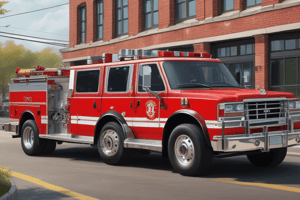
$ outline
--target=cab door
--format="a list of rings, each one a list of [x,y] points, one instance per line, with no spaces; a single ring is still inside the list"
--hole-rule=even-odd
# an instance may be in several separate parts
[[[101,109],[101,98],[100,75],[100,69],[87,69],[83,70],[76,70],[76,80],[74,96],[73,98],[77,101],[77,120],[76,118],[77,124],[77,133],[71,133],[73,134],[85,136],[94,136],[94,132],[96,123],[99,118]]]
[[[148,63],[146,64],[138,64],[136,72],[136,79],[135,83],[136,85],[135,90],[133,110],[134,110],[133,115],[131,127],[134,133],[136,138],[145,139],[161,140],[162,134],[160,130],[160,123],[161,101],[157,99],[154,95],[148,92],[144,89],[142,85],[143,81],[143,66],[149,66],[151,69],[151,86],[150,90],[158,94],[161,98],[167,97],[166,89],[158,63]]]

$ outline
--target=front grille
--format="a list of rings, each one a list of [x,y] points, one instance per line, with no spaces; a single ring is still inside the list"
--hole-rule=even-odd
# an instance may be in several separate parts
[[[251,102],[245,103],[245,108],[246,116],[248,120],[270,119],[275,118],[285,117],[284,101],[264,101],[260,102]]]

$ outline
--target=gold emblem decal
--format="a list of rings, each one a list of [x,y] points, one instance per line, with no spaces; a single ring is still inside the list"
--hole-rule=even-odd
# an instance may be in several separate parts
[[[147,102],[146,105],[146,112],[148,119],[152,120],[155,119],[155,111],[156,103],[153,101],[151,100]]]

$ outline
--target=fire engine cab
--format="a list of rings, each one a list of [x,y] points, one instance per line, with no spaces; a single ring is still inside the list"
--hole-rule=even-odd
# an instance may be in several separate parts
[[[161,152],[164,156],[168,156],[172,166],[179,174],[192,176],[205,174],[211,163],[213,157],[221,157],[246,154],[252,164],[262,167],[271,167],[280,164],[286,156],[287,147],[300,144],[300,99],[295,98],[294,94],[261,90],[246,89],[239,85],[226,67],[220,60],[211,58],[211,54],[203,53],[176,52],[153,50],[152,51],[124,49],[117,54],[103,54],[102,58],[88,65],[75,66],[68,68],[49,69],[38,66],[33,69],[17,69],[17,78],[12,79],[9,85],[10,99],[10,122],[4,125],[5,130],[17,133],[12,137],[21,137],[21,144],[25,153],[30,156],[51,153],[55,150],[57,143],[67,142],[96,145],[103,161],[109,164],[120,164],[125,162],[134,150]]]

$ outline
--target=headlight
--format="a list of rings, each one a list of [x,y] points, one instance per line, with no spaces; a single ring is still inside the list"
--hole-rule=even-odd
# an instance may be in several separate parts
[[[290,102],[289,103],[289,109],[300,109],[300,101],[292,101]]]
[[[244,110],[244,105],[242,104],[229,104],[225,105],[225,113],[234,112],[243,112]]]

